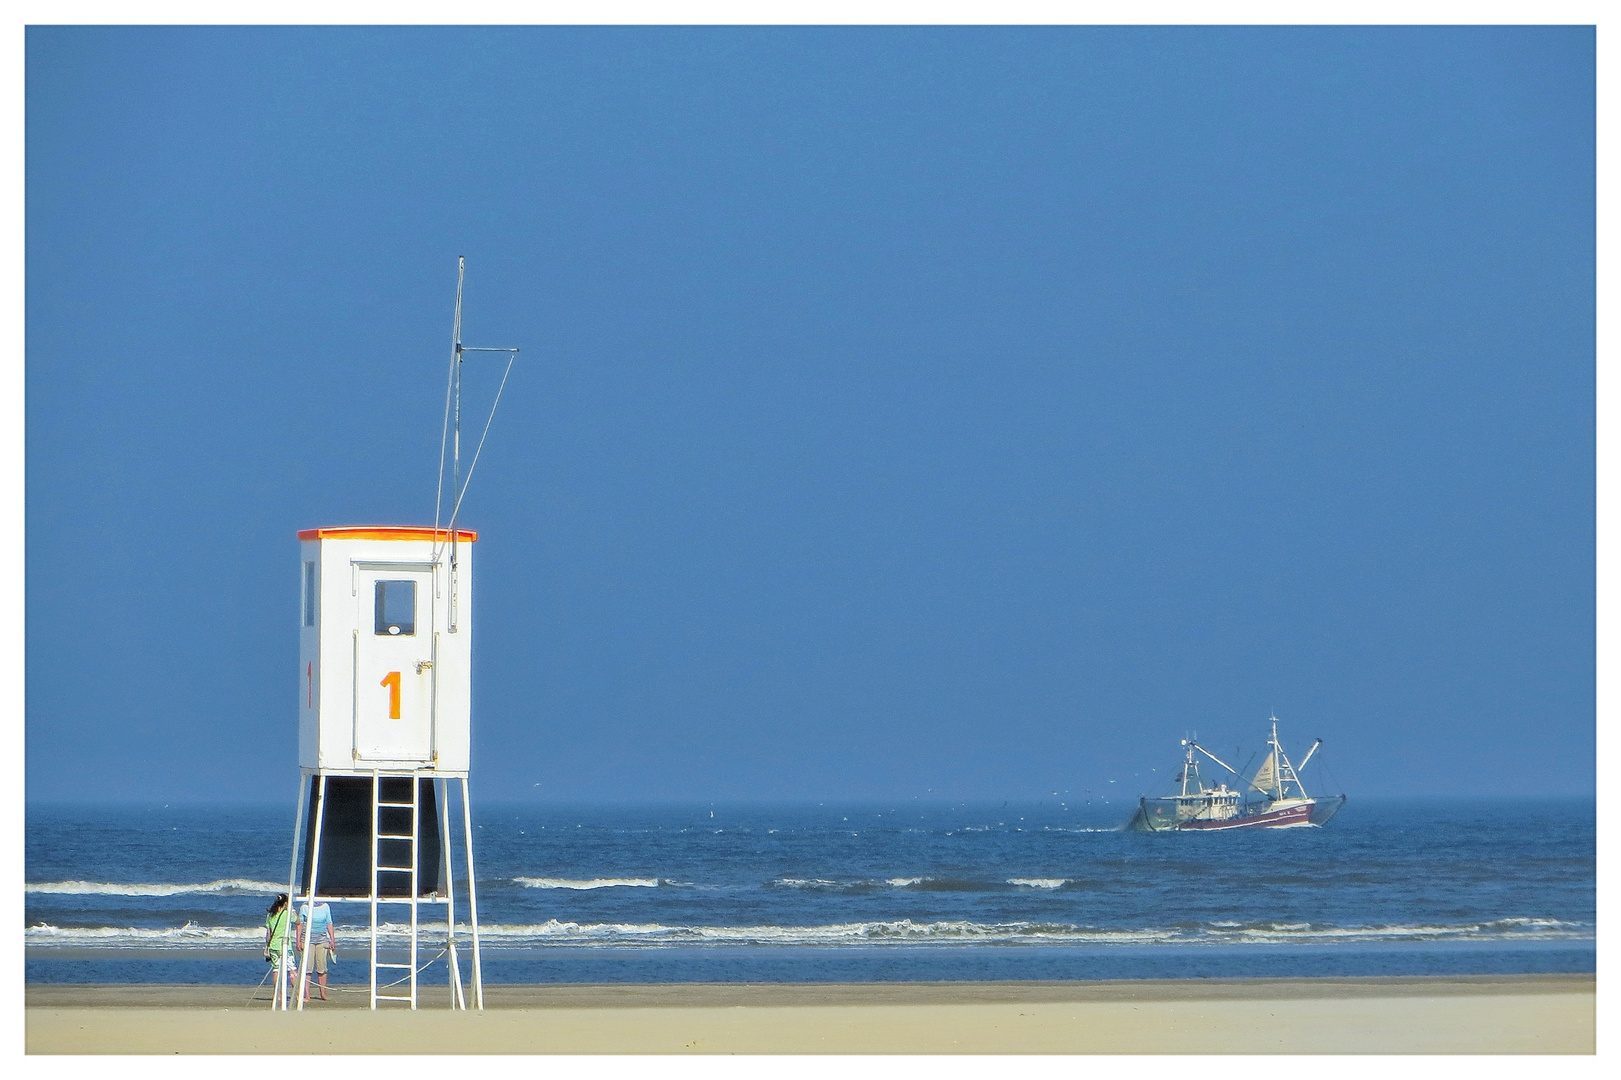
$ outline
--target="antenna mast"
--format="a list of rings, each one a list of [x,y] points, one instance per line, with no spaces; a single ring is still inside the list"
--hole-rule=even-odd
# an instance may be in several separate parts
[[[438,563],[443,547],[438,540],[444,489],[443,481],[448,436],[451,464],[453,501],[448,525],[450,557],[449,633],[458,631],[458,530],[459,510],[519,349],[515,347],[467,347],[462,344],[462,313],[465,273],[465,256],[458,256],[458,275],[453,324],[453,338],[442,432],[434,526],[436,548],[434,561]],[[460,471],[461,403],[462,365],[465,353],[507,353],[509,360],[464,481]]]

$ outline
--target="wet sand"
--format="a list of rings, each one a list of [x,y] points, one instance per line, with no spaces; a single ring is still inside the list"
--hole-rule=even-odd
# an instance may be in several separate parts
[[[657,984],[490,986],[484,1013],[451,1013],[445,986],[423,987],[416,1014],[400,1005],[372,1014],[365,993],[338,993],[300,1013],[271,1013],[266,989],[253,1001],[247,987],[33,985],[26,988],[26,1051],[39,1054],[422,1053],[492,1054],[775,1053],[1594,1053],[1596,1041],[1595,979],[1591,974],[1542,976],[876,984]]]

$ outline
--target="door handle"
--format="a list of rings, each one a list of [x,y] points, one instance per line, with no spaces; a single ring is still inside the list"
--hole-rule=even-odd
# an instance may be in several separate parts
[[[416,672],[419,676],[425,670],[433,668],[433,661],[429,660],[422,660],[415,663]]]

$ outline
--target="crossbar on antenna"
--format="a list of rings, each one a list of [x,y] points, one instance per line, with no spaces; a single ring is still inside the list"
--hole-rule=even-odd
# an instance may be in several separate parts
[[[462,315],[465,274],[465,256],[458,259],[458,277],[453,327],[453,344],[448,374],[444,417],[442,427],[434,523],[435,547],[433,561],[438,562],[445,544],[438,539],[443,506],[444,478],[447,450],[450,456],[453,504],[446,531],[450,533],[453,569],[455,564],[455,527],[459,517],[459,510],[477,463],[513,364],[520,350],[515,347],[466,347],[461,343]],[[460,472],[461,398],[461,364],[463,353],[508,353],[509,361],[487,419],[466,478]]]

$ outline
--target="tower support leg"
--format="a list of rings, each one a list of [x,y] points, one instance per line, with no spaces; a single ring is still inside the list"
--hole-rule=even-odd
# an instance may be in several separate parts
[[[476,895],[476,881],[474,867],[473,833],[467,778],[461,777],[461,788],[465,854],[468,878],[468,898],[472,951],[474,1001],[476,1009],[482,1011],[484,1007],[478,913]]]
[[[441,862],[444,872],[446,896],[447,926],[447,969],[451,992],[451,1007],[466,1011],[466,1001],[462,983],[455,937],[456,919],[454,896],[454,866],[450,824],[450,787],[447,781],[436,779],[437,803],[441,828]]]
[[[290,868],[287,894],[290,911],[293,904],[292,898],[296,895],[296,882],[299,853],[302,842],[310,788],[309,775],[301,770]],[[286,987],[283,975],[286,955],[286,935],[284,935],[283,948],[280,954],[273,956],[271,962],[274,967],[275,987],[272,998],[272,1011],[286,1007]],[[291,918],[289,914],[289,930],[291,925]]]
[[[378,976],[377,969],[378,947],[378,915],[379,881],[378,871],[379,855],[379,842],[377,836],[379,828],[380,773],[375,769],[372,774],[371,819],[370,914],[370,1008],[375,1011],[378,1005]]]
[[[324,812],[327,804],[327,778],[324,774],[320,776],[315,816],[310,873],[310,883],[304,919],[302,924],[304,940],[301,958],[298,985],[299,1000],[296,1006],[299,1011],[303,1010],[308,991],[310,959],[314,943],[310,928],[318,890]]]

